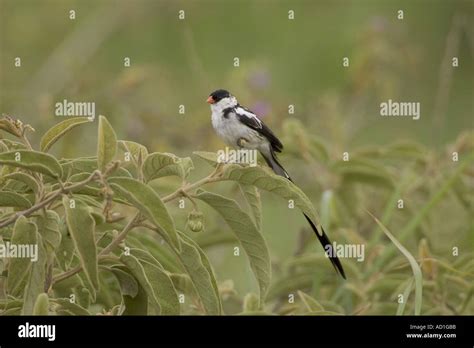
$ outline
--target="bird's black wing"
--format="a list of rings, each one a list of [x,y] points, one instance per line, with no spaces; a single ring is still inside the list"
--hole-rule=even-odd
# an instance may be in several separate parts
[[[271,145],[273,150],[277,152],[281,152],[283,148],[282,144],[272,131],[251,111],[245,108],[238,106],[233,110],[240,122],[252,129],[256,131],[263,136],[269,141]]]

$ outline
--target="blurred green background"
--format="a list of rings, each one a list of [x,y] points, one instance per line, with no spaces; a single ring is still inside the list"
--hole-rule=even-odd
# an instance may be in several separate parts
[[[335,276],[327,261],[310,265],[305,277],[289,278],[294,273],[288,265],[300,252],[301,235],[306,236],[306,253],[321,255],[300,214],[287,209],[286,203],[264,193],[264,230],[274,261],[274,278],[332,303],[343,303],[345,313],[394,314],[397,306],[395,299],[400,282],[411,275],[410,269],[395,263],[394,283],[377,284],[386,270],[370,268],[383,248],[390,244],[363,209],[368,209],[380,218],[407,172],[414,173],[409,185],[401,190],[407,209],[394,212],[384,222],[394,235],[430,200],[454,169],[450,153],[455,150],[462,155],[472,152],[474,97],[474,52],[473,1],[377,1],[373,0],[345,1],[214,1],[88,0],[66,1],[0,0],[0,110],[33,126],[37,133],[30,137],[33,144],[38,145],[41,133],[63,119],[54,115],[54,104],[63,100],[96,102],[96,115],[106,115],[120,138],[140,142],[151,151],[172,152],[180,156],[191,156],[192,150],[214,151],[224,146],[211,129],[209,108],[205,101],[209,93],[218,88],[227,88],[245,105],[259,114],[281,139],[288,150],[281,155],[281,162],[319,209],[326,209],[326,231],[337,241],[370,243],[364,264],[348,259],[351,282],[334,284]],[[472,277],[474,234],[472,215],[473,169],[471,165],[463,179],[450,186],[447,198],[430,211],[405,245],[416,255],[422,238],[427,240],[433,254],[459,269],[451,255],[453,242],[460,246],[466,260],[461,263],[464,274],[450,273],[433,286],[432,302],[437,304],[433,313],[451,314],[463,306],[472,314],[472,285],[463,285],[462,290],[442,287],[455,278]],[[233,243],[220,242],[207,248],[220,280],[231,279],[240,296],[256,288],[245,259],[231,256]],[[57,155],[66,157],[94,155],[97,127],[87,125],[75,129],[52,150]],[[335,169],[344,151],[376,163],[391,184],[378,183],[377,175],[353,179]],[[421,102],[421,119],[416,121],[408,117],[380,117],[379,104],[388,100]],[[388,144],[406,142],[420,157],[401,151],[396,159],[386,159],[383,154],[394,150]],[[207,234],[228,233],[228,229],[214,216],[207,221]],[[208,171],[207,166],[195,158],[194,180]],[[237,195],[233,187],[220,184],[222,190]],[[451,57],[459,57],[459,67],[452,68]],[[21,57],[21,69],[14,66],[14,57]],[[343,56],[350,59],[350,67],[342,67]],[[184,228],[186,213],[176,210],[183,217],[179,227]],[[384,289],[369,290],[367,286],[374,283]],[[76,10],[76,20],[69,19],[69,10]],[[124,67],[124,57],[131,58],[131,67]],[[295,20],[288,20],[288,10],[294,10]],[[295,105],[295,114],[288,114],[289,104]],[[399,9],[404,10],[404,20],[397,19]],[[180,9],[185,11],[185,20],[178,19]],[[234,67],[234,57],[240,58],[240,67]],[[179,114],[179,105],[185,105],[185,114]],[[366,303],[376,303],[370,310]]]

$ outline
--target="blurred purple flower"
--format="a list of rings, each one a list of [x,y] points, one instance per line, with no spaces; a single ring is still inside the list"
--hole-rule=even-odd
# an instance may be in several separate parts
[[[263,89],[267,87],[270,83],[270,76],[266,70],[257,70],[249,76],[249,81],[250,87],[257,89]]]
[[[252,105],[251,110],[261,119],[263,118],[270,113],[270,109],[271,111],[269,104],[263,101],[258,101]]]
[[[382,32],[386,30],[388,25],[388,21],[386,17],[380,16],[375,16],[370,19],[370,26],[373,31],[378,32]]]

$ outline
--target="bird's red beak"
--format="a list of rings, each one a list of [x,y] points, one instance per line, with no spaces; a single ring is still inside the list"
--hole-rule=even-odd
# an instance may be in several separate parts
[[[206,102],[210,104],[216,103],[215,102],[212,96],[210,96],[208,97]]]

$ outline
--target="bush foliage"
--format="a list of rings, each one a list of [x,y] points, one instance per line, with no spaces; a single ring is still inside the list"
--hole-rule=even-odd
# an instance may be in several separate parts
[[[333,160],[320,139],[307,135],[299,122],[290,121],[285,124],[285,135],[289,153],[309,163],[321,165],[331,179],[331,188],[324,192],[319,217],[308,197],[292,183],[271,173],[264,165],[256,167],[217,163],[216,153],[195,151],[194,155],[210,173],[195,182],[187,181],[195,163],[190,157],[182,158],[170,153],[149,152],[147,148],[135,142],[119,140],[107,119],[101,115],[98,122],[97,149],[95,156],[59,159],[48,153],[52,146],[71,129],[88,122],[87,118],[71,118],[57,124],[42,136],[39,151],[33,149],[27,137],[32,128],[6,116],[0,121],[0,129],[15,139],[0,139],[0,240],[4,243],[38,245],[38,261],[23,258],[0,259],[0,310],[3,315],[34,314],[84,315],[94,314],[123,315],[154,314],[354,314],[405,313],[426,314],[473,313],[472,301],[474,264],[472,248],[455,257],[436,257],[429,248],[434,209],[448,200],[472,217],[472,196],[468,189],[472,185],[473,134],[464,134],[449,150],[445,160],[436,159],[446,173],[433,182],[422,178],[433,168],[432,153],[416,144],[399,143],[376,149],[364,148],[352,153],[349,161]],[[347,230],[339,235],[348,243],[366,244],[366,262],[360,266],[344,261],[349,280],[344,282],[331,277],[315,277],[315,272],[330,266],[323,254],[310,251],[303,245],[288,261],[273,260],[262,229],[262,213],[261,190],[272,193],[334,230]],[[230,241],[239,245],[256,282],[254,291],[243,295],[236,294],[231,281],[217,279],[206,248]],[[412,196],[412,202],[422,202],[417,210],[410,209],[395,232],[384,227],[392,220],[400,196]],[[209,219],[202,206],[210,206],[227,225],[224,229],[232,232],[231,237],[203,232]],[[169,204],[180,200],[191,202],[185,229],[181,230]],[[240,198],[207,191],[219,182],[231,182],[240,188]],[[180,178],[182,183],[165,195],[155,183],[170,175]],[[379,159],[389,159],[406,169],[397,179]],[[386,201],[370,194],[374,188],[388,193]],[[361,205],[381,216],[380,220],[360,209]],[[472,233],[473,225],[460,227],[459,233]],[[419,253],[410,252],[403,244],[414,244]],[[393,244],[381,244],[383,233],[389,237]],[[461,160],[453,162],[450,155],[455,150]],[[272,266],[278,270],[277,277],[272,278]],[[398,293],[408,300],[397,302]]]

